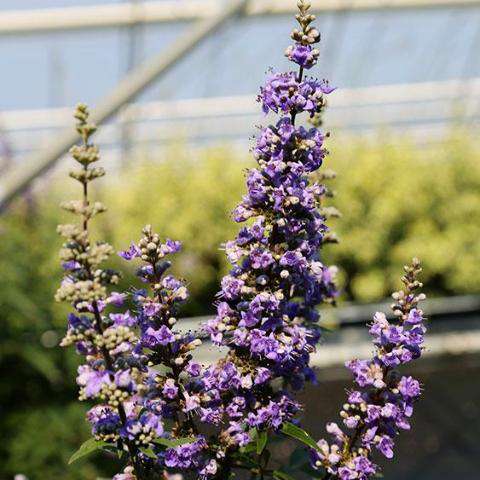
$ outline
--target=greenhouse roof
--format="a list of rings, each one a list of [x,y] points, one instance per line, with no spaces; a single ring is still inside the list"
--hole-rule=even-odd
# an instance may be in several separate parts
[[[446,7],[324,12],[320,14],[318,23],[323,35],[321,60],[317,72],[341,88],[447,80],[480,77],[480,57],[477,53],[480,40],[480,10],[478,6]],[[130,28],[103,29],[83,31],[71,31],[0,37],[0,64],[3,90],[9,93],[0,98],[0,109],[28,109],[72,105],[80,99],[92,103],[107,93],[124,74],[131,59],[130,40],[135,35],[135,62],[139,62],[168,47],[175,38],[189,27],[189,22],[137,26],[133,34]],[[143,95],[143,100],[157,100],[252,94],[256,92],[268,67],[282,69],[286,67],[283,53],[293,21],[290,15],[274,15],[243,18],[232,21],[218,33],[205,41]],[[21,7],[51,7],[78,5],[74,0],[46,0],[42,2],[24,1]],[[18,2],[4,1],[1,9],[18,8]],[[97,3],[91,0],[82,4]]]

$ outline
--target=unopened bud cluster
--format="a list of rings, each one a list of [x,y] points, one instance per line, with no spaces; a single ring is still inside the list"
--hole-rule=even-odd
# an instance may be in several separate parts
[[[316,28],[310,24],[316,20],[316,16],[308,12],[311,6],[309,1],[300,0],[298,3],[299,12],[296,16],[296,19],[299,24],[299,29],[295,28],[291,33],[291,37],[295,44],[290,46],[286,49],[285,55],[292,61],[304,68],[309,69],[317,63],[320,53],[318,49],[311,47],[320,41],[320,34]]]

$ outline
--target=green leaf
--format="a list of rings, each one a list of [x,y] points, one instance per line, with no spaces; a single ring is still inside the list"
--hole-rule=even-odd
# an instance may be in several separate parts
[[[283,471],[275,470],[273,473],[273,477],[276,479],[281,480],[295,480],[293,477]]]
[[[252,428],[248,433],[251,440],[248,444],[240,448],[240,452],[242,453],[246,453],[255,452],[257,448],[257,444],[258,432],[256,428]]]
[[[82,444],[78,450],[71,456],[68,462],[69,465],[83,457],[88,455],[110,444],[103,441],[98,441],[92,438]]]
[[[168,448],[174,448],[185,444],[192,443],[196,441],[196,438],[189,437],[172,439],[168,439],[159,437],[153,440],[152,441],[157,444],[165,446]]]
[[[282,432],[286,435],[296,439],[313,449],[318,450],[318,446],[314,439],[305,431],[299,427],[291,423],[285,423],[282,428]]]
[[[243,453],[248,453],[255,452],[256,450],[256,441],[252,441],[240,449],[240,452]]]
[[[268,433],[265,431],[259,431],[261,432],[257,432],[256,447],[256,451],[258,455],[261,455],[267,443],[268,439]]]
[[[154,459],[158,458],[157,457],[154,452],[151,448],[140,448],[141,451],[150,458]]]

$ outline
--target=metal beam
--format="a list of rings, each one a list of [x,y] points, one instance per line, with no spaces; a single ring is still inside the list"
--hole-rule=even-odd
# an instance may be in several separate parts
[[[426,336],[426,347],[423,358],[438,357],[445,355],[452,356],[457,356],[469,354],[478,354],[480,351],[480,331],[477,329],[430,334]],[[367,341],[352,341],[347,338],[342,341],[333,345],[326,343],[320,346],[316,352],[311,355],[311,366],[318,368],[326,368],[338,365],[342,365],[353,358],[370,358],[372,353],[372,343]]]
[[[368,107],[382,107],[388,104],[392,106],[401,105],[409,112],[413,103],[427,103],[436,107],[438,103],[444,104],[464,99],[480,97],[480,78],[471,78],[429,82],[422,82],[349,88],[342,88],[334,92],[329,99],[329,108],[350,110],[355,107],[364,109]],[[139,122],[172,119],[201,119],[222,116],[244,116],[260,114],[255,94],[223,97],[212,97],[148,102],[128,105],[125,112],[130,121]],[[71,108],[62,107],[52,109],[14,110],[2,112],[2,128],[7,131],[61,128],[71,115]],[[429,115],[434,115],[435,110],[424,105],[421,107]]]
[[[407,136],[418,145],[438,141],[453,124],[466,129],[480,123],[480,113],[475,99],[480,97],[480,78],[445,81],[340,89],[328,97],[329,105],[325,119],[329,129],[336,135],[341,132],[374,135],[386,128],[390,133],[399,132],[402,139]],[[133,144],[138,147],[151,149],[156,145],[163,146],[182,139],[192,145],[222,139],[247,140],[254,131],[254,125],[271,121],[262,116],[259,105],[255,100],[255,94],[237,96],[187,99],[128,104],[122,111],[121,116],[103,127],[97,141],[105,153],[115,151],[121,141],[121,124],[126,121],[135,126],[136,133]],[[71,122],[71,108],[7,111],[2,112],[2,127],[14,150],[16,160],[14,168],[21,168],[25,154],[40,150],[49,140]]]
[[[1,11],[0,20],[0,35],[34,33],[79,29],[121,27],[142,24],[187,21],[210,18],[219,14],[225,3],[218,0],[155,0],[136,4],[120,4],[26,10]],[[317,12],[384,10],[414,8],[462,7],[480,6],[480,0],[312,0],[312,9]],[[297,3],[293,0],[248,0],[245,15],[258,15],[287,14],[295,12]]]
[[[324,327],[328,326],[336,329],[349,328],[353,326],[364,325],[370,321],[376,312],[385,312],[388,318],[394,318],[390,308],[391,300],[387,299],[382,302],[369,304],[345,303],[341,306],[336,308],[328,307],[324,307],[320,309],[320,325]],[[437,323],[441,317],[446,318],[448,322],[455,318],[467,317],[473,315],[474,321],[480,323],[480,295],[457,295],[459,296],[443,297],[428,299],[422,303],[422,308],[427,318]],[[199,326],[213,317],[210,316],[183,318],[178,325],[185,331],[193,331],[198,330]]]
[[[184,34],[167,50],[150,59],[126,76],[111,93],[102,101],[92,113],[92,121],[100,124],[112,116],[124,105],[135,97],[162,74],[166,72],[206,37],[215,31],[224,23],[245,8],[246,0],[230,0],[229,5],[214,16],[200,22]],[[33,180],[53,166],[56,162],[80,138],[76,132],[70,129],[44,151],[25,162],[25,167],[6,175],[2,182],[3,188],[0,192],[0,212],[4,210],[15,196],[25,191]]]
[[[423,310],[430,321],[431,328],[426,338],[426,345],[425,356],[431,358],[439,357],[443,355],[453,355],[478,354],[480,350],[480,331],[479,327],[480,295],[467,295],[430,299],[424,302]],[[352,304],[334,309],[330,307],[321,309],[321,325],[331,327],[334,331],[325,337],[325,341],[311,357],[311,362],[314,367],[323,368],[344,365],[345,361],[355,358],[370,358],[373,344],[368,340],[368,330],[356,328],[355,325],[363,325],[370,320],[376,311],[390,312],[390,300],[376,304]],[[206,316],[180,319],[176,326],[182,331],[198,331],[201,325],[212,317]],[[209,364],[221,356],[221,352],[208,348],[209,342],[205,341],[205,346],[200,349],[201,360]],[[440,318],[444,319],[443,327],[439,329],[435,327]],[[336,318],[336,324],[332,322],[332,318]]]

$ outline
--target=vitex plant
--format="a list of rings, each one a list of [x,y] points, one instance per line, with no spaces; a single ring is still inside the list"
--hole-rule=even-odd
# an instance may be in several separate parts
[[[216,303],[217,313],[197,334],[183,333],[176,327],[178,306],[189,297],[185,283],[166,273],[171,265],[166,258],[180,250],[180,242],[162,238],[147,225],[139,241],[118,254],[126,260],[139,262],[137,273],[142,285],[122,293],[112,291],[121,274],[102,265],[114,251],[108,243],[91,240],[90,221],[106,209],[101,203],[90,201],[88,184],[106,173],[96,165],[100,151],[90,140],[97,127],[90,123],[87,106],[78,105],[75,115],[82,143],[70,151],[79,168],[69,174],[82,185],[83,198],[63,204],[64,208],[80,217],[78,223],[59,226],[59,232],[66,240],[60,253],[65,275],[56,297],[73,305],[63,346],[74,345],[84,360],[77,373],[81,399],[95,403],[86,415],[92,427],[92,437],[72,457],[72,461],[101,448],[118,454],[123,470],[114,480],[146,480],[227,479],[246,474],[252,479],[367,479],[380,472],[372,456],[377,450],[390,459],[393,455],[393,440],[400,429],[410,429],[409,418],[421,389],[418,381],[397,372],[396,367],[420,357],[425,329],[418,304],[425,296],[418,293],[420,265],[416,258],[405,270],[402,290],[393,294],[393,319],[377,312],[370,327],[375,352],[370,360],[352,360],[346,364],[354,375],[355,389],[350,391],[340,413],[344,429],[335,423],[326,424],[331,440],[316,441],[299,426],[303,408],[294,395],[308,382],[317,382],[310,360],[321,336],[318,305],[336,301],[335,267],[322,264],[319,253],[322,245],[336,240],[326,221],[338,212],[324,202],[332,194],[324,182],[332,173],[319,171],[327,154],[324,136],[317,127],[331,89],[327,80],[320,81],[305,74],[317,64],[319,35],[307,0],[298,1],[297,27],[292,33],[293,44],[286,49],[286,57],[298,67],[293,72],[270,73],[258,99],[265,113],[278,115],[276,121],[260,130],[252,150],[258,166],[247,171],[247,193],[234,211],[234,220],[245,224],[235,239],[224,246],[233,269],[223,279]],[[278,465],[279,459],[270,460],[270,443],[289,437],[301,443],[295,462]],[[193,357],[194,350],[207,338],[228,351],[221,360],[202,366]],[[311,121],[309,128],[301,124],[302,116]]]

